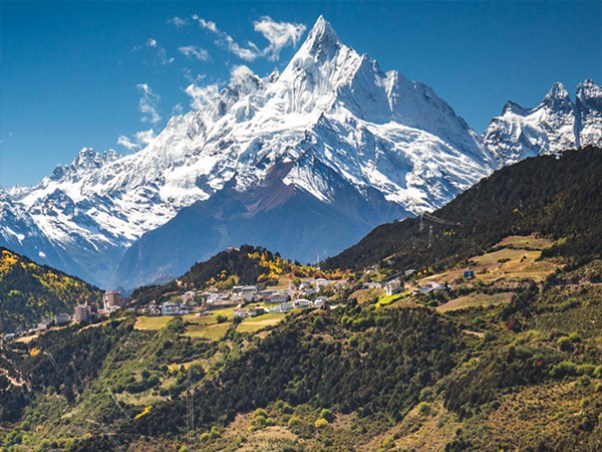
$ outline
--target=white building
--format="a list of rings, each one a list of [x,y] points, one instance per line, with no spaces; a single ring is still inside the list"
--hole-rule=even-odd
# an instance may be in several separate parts
[[[314,300],[313,305],[314,307],[318,307],[319,308],[324,307],[326,303],[326,299],[323,297],[319,297]]]
[[[430,282],[425,285],[419,288],[419,292],[423,293],[424,294],[428,294],[435,291],[446,290],[449,288],[445,286],[435,282]]]
[[[386,294],[390,296],[399,293],[403,288],[403,284],[399,278],[395,278],[395,279],[389,281],[385,283],[384,287],[385,287]]]
[[[313,306],[313,304],[310,300],[302,298],[292,301],[294,302],[292,303],[295,308],[304,308]]]
[[[280,304],[279,304],[277,308],[273,312],[286,313],[292,310],[293,306],[293,304],[289,302],[285,302]]]
[[[266,302],[271,303],[282,303],[288,301],[290,298],[289,293],[285,291],[281,292],[275,292],[277,291],[273,292],[267,297]]]
[[[364,284],[364,288],[371,289],[380,289],[382,288],[382,284],[378,282],[368,282]]]
[[[166,302],[161,304],[161,314],[164,315],[179,315],[180,313],[180,305],[179,303],[171,302]]]
[[[112,306],[116,306],[123,307],[124,303],[121,292],[117,291],[106,291],[103,296],[103,299],[105,310]]]
[[[246,318],[250,317],[250,312],[245,309],[235,309],[233,315],[236,318]]]
[[[54,320],[56,325],[62,325],[71,323],[72,318],[70,314],[64,313],[60,313],[56,315]]]
[[[319,278],[314,281],[314,285],[319,288],[331,286],[331,282],[324,278]]]

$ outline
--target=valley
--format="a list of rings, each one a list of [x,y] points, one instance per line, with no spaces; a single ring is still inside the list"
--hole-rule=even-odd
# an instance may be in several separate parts
[[[276,2],[270,3],[120,2],[2,2],[2,111],[0,175],[0,451],[5,452],[439,451],[601,451],[602,443],[602,89],[592,78],[599,66],[602,6],[586,2]],[[76,142],[88,143],[74,157],[66,152]],[[332,14],[340,34],[322,14]]]
[[[479,213],[479,199],[505,187],[507,181],[536,164],[530,160],[504,170],[504,177],[485,181],[439,211],[394,225],[415,239],[424,237],[424,230],[436,230],[423,245],[429,257],[417,266],[417,247],[403,249],[409,238],[397,238],[398,251],[382,250],[377,262],[358,269],[351,258],[341,269],[321,263],[319,267],[292,262],[264,248],[246,245],[222,251],[169,283],[138,288],[108,319],[86,326],[72,325],[39,333],[25,341],[6,341],[1,361],[3,445],[13,451],[43,446],[74,451],[125,448],[132,450],[329,450],[334,447],[364,450],[568,449],[594,450],[602,434],[602,341],[602,266],[591,242],[591,254],[576,254],[582,239],[594,235],[600,223],[593,221],[566,222],[567,206],[577,202],[587,212],[591,179],[573,171],[579,161],[591,169],[600,151],[592,149],[564,154],[560,161],[540,157],[539,168],[548,163],[568,173],[546,181],[545,202],[533,210],[525,209],[517,216],[513,201],[506,204],[511,216],[494,212],[466,233],[457,217],[470,205]],[[565,229],[541,230],[535,225],[552,214]],[[583,198],[565,197],[563,188],[549,189],[554,184],[580,188]]]

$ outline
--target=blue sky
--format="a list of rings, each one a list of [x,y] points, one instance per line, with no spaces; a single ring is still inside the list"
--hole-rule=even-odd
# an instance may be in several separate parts
[[[577,82],[590,78],[602,83],[602,3],[598,2],[186,2],[1,2],[0,7],[1,72],[0,77],[0,185],[36,184],[58,164],[71,162],[81,147],[91,146],[100,151],[112,148],[123,154],[134,151],[117,143],[121,136],[134,143],[137,131],[160,130],[174,111],[190,109],[190,98],[184,91],[191,83],[225,83],[233,67],[244,63],[261,76],[285,66],[320,13],[331,23],[344,43],[376,59],[383,70],[397,69],[409,78],[427,83],[480,133],[508,99],[527,107],[538,104],[555,80],[564,83],[573,98]],[[278,31],[276,23],[290,23],[292,28]],[[299,35],[303,25],[307,27],[294,46],[292,37]],[[184,19],[188,24],[173,24],[173,17]],[[266,26],[256,31],[256,22]]]

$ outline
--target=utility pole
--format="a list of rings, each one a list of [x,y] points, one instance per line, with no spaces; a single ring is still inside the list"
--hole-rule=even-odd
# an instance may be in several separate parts
[[[431,248],[433,243],[433,225],[429,226],[429,233],[428,244],[428,248]]]
[[[419,232],[422,232],[424,228],[423,219],[423,214],[420,214],[419,219]]]

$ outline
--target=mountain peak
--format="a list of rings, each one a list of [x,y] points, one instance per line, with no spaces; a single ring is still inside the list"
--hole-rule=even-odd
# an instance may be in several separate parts
[[[313,26],[308,35],[308,40],[312,37],[315,39],[327,39],[329,38],[338,41],[338,37],[335,30],[329,22],[321,15],[320,15]]]
[[[507,101],[502,110],[502,116],[507,115],[505,114],[510,113],[517,114],[523,116],[527,114],[528,114],[529,110],[512,101]]]
[[[310,31],[306,40],[302,47],[307,49],[310,54],[319,56],[325,49],[336,48],[340,46],[340,42],[337,33],[328,21],[327,22],[321,14]]]
[[[552,86],[549,91],[546,95],[543,100],[543,104],[548,107],[552,108],[554,110],[567,111],[572,111],[573,107],[568,91],[565,88],[563,84],[559,82],[555,82]]]
[[[598,86],[592,79],[588,79],[578,84],[577,89],[577,98],[582,101],[587,98],[598,98],[602,97],[602,88],[599,84]]]

